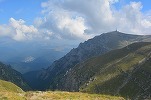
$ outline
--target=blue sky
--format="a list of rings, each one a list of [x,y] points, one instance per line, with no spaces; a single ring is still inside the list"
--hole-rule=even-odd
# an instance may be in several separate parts
[[[26,20],[27,23],[29,23],[33,22],[34,18],[41,15],[40,12],[41,14],[41,3],[45,1],[46,0],[35,0],[37,1],[33,0],[3,0],[0,4],[0,11],[1,9],[0,15],[0,19],[1,19],[0,23],[7,23],[9,19],[10,18],[12,17],[16,19],[22,19]]]
[[[46,1],[48,0],[35,0],[37,1],[33,0],[0,0],[1,4],[0,2],[0,20],[1,18],[0,24],[3,24],[8,23],[9,18],[14,17],[12,18],[18,19],[22,19],[26,20],[27,23],[31,24],[35,18],[35,17],[40,16],[41,16],[41,12],[42,8],[41,7],[41,3]],[[143,4],[143,8],[142,11],[145,12],[151,10],[151,5],[150,7],[151,1],[149,0],[120,0],[121,3],[114,4],[119,7],[119,4],[121,8],[122,5],[128,4],[128,3],[133,1],[137,2],[141,2]]]

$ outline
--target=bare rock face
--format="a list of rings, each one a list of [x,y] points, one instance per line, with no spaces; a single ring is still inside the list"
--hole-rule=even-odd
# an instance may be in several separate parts
[[[92,57],[98,56],[106,53],[112,50],[124,47],[132,43],[136,42],[147,41],[151,41],[151,36],[146,36],[134,35],[126,34],[116,31],[112,31],[114,32],[104,33],[99,36],[97,36],[84,42],[85,43],[80,43],[78,47],[73,49],[63,57],[58,60],[57,60],[49,67],[45,70],[41,71],[41,74],[39,74],[39,78],[42,82],[43,85],[40,85],[41,89],[45,89],[49,88],[52,89],[56,89],[67,90],[65,89],[64,89],[64,85],[62,84],[63,80],[62,79],[65,74],[77,64],[82,62],[86,60],[91,58]],[[42,87],[43,86],[45,87]]]

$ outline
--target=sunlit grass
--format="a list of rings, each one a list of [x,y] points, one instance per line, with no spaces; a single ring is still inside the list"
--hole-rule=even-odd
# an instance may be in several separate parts
[[[51,92],[53,91],[48,91],[46,92],[27,92],[26,94],[26,98],[29,99],[31,98],[33,100],[46,100],[44,99],[51,100],[125,100],[121,97],[117,97],[106,95],[95,94],[91,94],[76,92],[67,92],[55,91]]]
[[[39,91],[35,92],[37,91],[33,92],[35,91],[32,91],[28,92],[21,93],[9,92],[0,92],[0,100],[124,100],[124,98],[120,97],[111,96],[107,95],[93,94],[84,93],[76,92],[69,92],[53,91],[49,91],[43,92]]]

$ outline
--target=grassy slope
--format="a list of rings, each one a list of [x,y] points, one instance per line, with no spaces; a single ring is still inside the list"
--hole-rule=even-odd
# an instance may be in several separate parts
[[[111,96],[107,95],[89,94],[84,93],[72,92],[73,93],[69,92],[58,92],[60,91],[52,92],[53,91],[42,92],[36,91],[38,92],[34,92],[18,93],[7,92],[3,93],[5,92],[0,92],[0,100],[2,99],[3,100],[124,100],[124,98],[120,97]]]
[[[151,52],[151,43],[135,43],[131,45],[122,49],[112,51],[102,56],[92,58],[83,63],[79,64],[76,66],[70,71],[68,73],[65,77],[66,79],[65,83],[69,83],[68,82],[72,85],[67,84],[67,89],[79,89],[77,88],[73,88],[76,87],[76,86],[80,88],[80,91],[84,92],[93,93],[99,93],[117,95],[119,94],[125,97],[130,96],[130,98],[132,98],[138,94],[138,90],[140,90],[140,87],[138,86],[135,87],[130,84],[134,84],[134,82],[130,83],[130,80],[132,80],[128,78],[133,76],[133,74],[132,73],[137,66],[140,61],[145,57],[146,57],[149,52]],[[126,91],[130,89],[134,91],[128,92]],[[135,73],[137,76],[139,72],[135,72]],[[142,76],[140,74],[139,78],[140,80]],[[73,79],[74,81],[76,83],[73,83]],[[143,80],[146,82],[147,82],[147,80]],[[148,67],[147,70],[149,69]],[[149,73],[151,72],[150,70]]]
[[[0,91],[3,92],[7,91],[12,92],[18,92],[16,93],[20,92],[23,92],[23,90],[14,84],[13,83],[1,80],[0,81]]]
[[[132,72],[132,76],[131,78],[123,88],[119,91],[121,95],[123,95],[125,97],[130,96],[128,97],[133,97],[132,99],[138,98],[142,99],[146,99],[143,97],[147,96],[145,97],[149,97],[149,96],[151,92],[151,58],[149,59],[145,62],[145,63],[141,65],[139,69],[133,73]]]
[[[125,100],[121,97],[117,97],[106,95],[90,94],[85,93],[71,92],[73,93],[69,92],[62,92],[58,91],[52,92],[53,91],[41,92],[39,91],[35,92],[29,91],[31,92],[25,92],[20,88],[14,84],[13,83],[0,80],[0,100]]]
[[[94,80],[94,82],[89,83],[89,84],[85,89],[81,90],[84,91],[96,93],[100,93],[111,94],[116,95],[114,94],[119,94],[127,98],[127,97],[133,99],[138,98],[145,99],[141,97],[138,97],[145,92],[145,87],[144,90],[141,86],[147,85],[149,88],[150,90],[150,81],[148,82],[147,76],[148,78],[151,74],[151,71],[146,71],[149,73],[144,72],[144,73],[142,73],[143,71],[141,68],[149,70],[151,68],[146,68],[151,66],[150,65],[148,66],[141,65],[139,69],[136,68],[139,67],[138,64],[142,59],[146,57],[147,54],[151,52],[151,45],[149,45],[147,46],[142,47],[134,52],[130,53],[123,59],[123,58],[118,62],[111,64],[111,66],[110,66],[100,73],[97,73],[95,76],[96,80]],[[145,65],[147,63],[146,61]],[[134,70],[137,69],[136,71]],[[145,75],[143,74],[145,73]],[[135,80],[137,81],[134,81]]]
[[[20,100],[24,99],[24,95],[23,97],[24,91],[23,90],[14,84],[13,83],[1,80],[0,81],[0,100],[9,100],[7,99],[14,100]]]
[[[120,97],[111,96],[107,95],[91,94],[84,93],[74,92],[62,92],[58,91],[52,92],[53,91],[50,91],[46,92],[28,92],[26,95],[27,99],[38,100],[46,100],[44,99],[49,100],[124,100],[124,98]]]

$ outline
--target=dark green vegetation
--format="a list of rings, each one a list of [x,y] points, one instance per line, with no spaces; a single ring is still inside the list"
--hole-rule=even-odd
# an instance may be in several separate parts
[[[135,99],[140,99],[142,100],[150,97],[151,89],[151,43],[147,42],[141,42],[139,43],[135,43],[125,47],[124,48],[111,51],[101,56],[91,58],[88,60],[76,65],[75,67],[66,72],[66,74],[61,80],[61,85],[60,89],[62,90],[75,91],[79,91],[91,93],[97,93],[114,95],[118,95],[122,96],[126,98]]]
[[[30,88],[27,84],[25,80],[23,78],[21,74],[22,73],[17,72],[16,70],[12,69],[10,65],[6,65],[0,62],[0,79],[3,80],[11,82],[22,88],[24,90],[29,90]]]
[[[64,87],[64,84],[60,84],[62,83],[62,79],[70,69],[72,69],[75,65],[84,61],[92,57],[98,56],[106,53],[112,50],[124,47],[132,43],[136,42],[147,41],[151,41],[151,36],[146,36],[134,35],[126,34],[116,31],[113,32],[105,33],[88,40],[83,43],[80,44],[77,48],[73,49],[63,57],[58,60],[55,61],[50,67],[45,70],[41,71],[41,74],[39,74],[39,82],[41,82],[39,86],[36,87],[36,89],[44,90],[49,88],[54,90],[57,89]],[[107,58],[106,62],[108,60]]]

